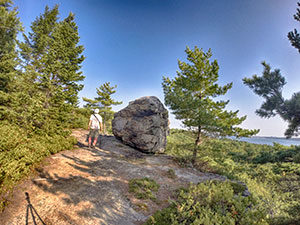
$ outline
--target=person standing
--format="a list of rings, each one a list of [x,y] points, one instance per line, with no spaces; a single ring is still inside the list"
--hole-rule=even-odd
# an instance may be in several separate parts
[[[99,135],[99,131],[102,131],[103,124],[102,123],[102,117],[97,113],[99,113],[99,109],[95,109],[94,112],[90,117],[88,128],[89,129],[89,133],[88,144],[89,148],[95,148],[96,143]],[[92,139],[94,139],[93,143],[92,144]]]

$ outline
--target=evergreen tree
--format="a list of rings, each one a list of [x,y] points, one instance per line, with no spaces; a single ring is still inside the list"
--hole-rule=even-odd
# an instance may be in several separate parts
[[[264,98],[265,100],[261,106],[256,112],[258,115],[264,118],[269,118],[278,115],[284,120],[288,122],[288,128],[285,132],[285,137],[289,138],[293,136],[297,136],[299,132],[300,122],[300,92],[293,94],[292,98],[288,100],[283,98],[282,93],[282,88],[286,83],[285,79],[281,74],[279,69],[275,69],[274,71],[271,71],[271,67],[265,62],[261,62],[264,68],[262,76],[253,75],[252,78],[244,78],[243,81],[248,87],[254,91],[254,93]]]
[[[118,105],[123,103],[119,102],[112,99],[111,95],[115,93],[116,91],[117,85],[113,86],[110,86],[110,82],[107,82],[103,84],[98,88],[96,88],[97,92],[97,96],[94,100],[86,98],[83,98],[84,101],[87,102],[86,107],[95,108],[99,108],[100,112],[101,117],[102,115],[103,121],[103,125],[104,133],[106,133],[107,126],[111,126],[111,121],[113,117],[114,111],[113,113],[111,105]]]
[[[278,115],[284,120],[288,122],[288,128],[285,132],[285,136],[288,138],[299,135],[300,121],[300,92],[294,93],[291,99],[284,99],[282,95],[282,88],[286,83],[285,79],[281,74],[279,69],[275,69],[274,71],[271,71],[271,67],[265,62],[261,62],[264,68],[262,76],[253,75],[252,78],[243,78],[244,83],[258,95],[264,98],[265,100],[261,106],[256,112],[258,115],[264,118],[269,118]],[[290,41],[292,46],[296,48],[300,52],[300,35],[295,28],[294,31],[288,32],[288,38]],[[297,8],[297,12],[294,16],[294,19],[300,23],[300,8]],[[300,7],[300,2],[297,2],[298,6]]]
[[[82,54],[83,50],[83,46],[79,45],[78,29],[74,20],[74,14],[70,13],[69,16],[62,21],[58,22],[58,6],[55,6],[53,9],[45,8],[45,12],[41,15],[31,24],[31,31],[28,36],[24,35],[25,42],[19,45],[22,50],[21,54],[23,58],[24,68],[25,72],[36,85],[42,93],[43,108],[42,112],[45,116],[42,124],[39,125],[48,130],[50,120],[54,126],[54,131],[56,126],[66,127],[71,120],[71,111],[77,106],[78,100],[78,93],[84,86],[78,83],[84,79],[83,73],[79,71],[84,58]]]
[[[11,9],[12,5],[12,1],[8,0],[0,0],[0,120],[3,120],[9,118],[11,113],[11,109],[9,106],[12,100],[11,97],[12,94],[15,90],[14,84],[19,72],[16,68],[18,64],[18,57],[16,49],[17,41],[17,36],[18,32],[22,30],[22,27],[18,17],[16,9]]]
[[[13,2],[4,0],[6,1],[0,1],[0,43],[0,110],[0,120],[7,120],[9,123],[18,125],[20,127],[25,128],[26,133],[29,134],[37,128],[37,124],[43,117],[40,112],[41,110],[41,96],[36,86],[32,77],[28,76],[28,73],[23,71],[20,69],[21,63],[16,49],[18,41],[17,40],[17,36],[18,32],[23,30],[18,18],[16,9],[10,10],[12,3]]]
[[[288,33],[288,37],[291,43],[291,45],[297,49],[298,49],[298,50],[300,54],[300,34],[296,31],[298,30],[294,29],[295,30]],[[297,8],[297,12],[294,16],[294,19],[299,22],[300,22],[300,2],[296,3],[298,4],[299,8]]]
[[[246,130],[235,126],[242,123],[246,118],[246,116],[241,117],[237,117],[238,111],[226,111],[225,108],[229,101],[216,101],[214,98],[225,94],[232,86],[232,82],[224,86],[220,86],[216,83],[218,80],[218,76],[219,66],[216,60],[212,62],[209,61],[212,55],[211,50],[205,53],[200,49],[196,47],[192,50],[187,47],[185,51],[187,55],[187,59],[191,64],[183,62],[178,60],[178,64],[180,71],[177,71],[177,75],[173,80],[167,77],[163,77],[163,82],[162,84],[165,97],[165,104],[170,107],[177,119],[182,120],[184,125],[195,130],[197,135],[193,156],[193,162],[194,164],[197,154],[197,150],[202,141],[202,137],[206,135],[233,136],[241,137],[242,136],[250,136],[258,133],[258,130]]]

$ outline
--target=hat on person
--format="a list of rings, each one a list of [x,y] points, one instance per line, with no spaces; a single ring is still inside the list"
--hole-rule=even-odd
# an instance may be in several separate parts
[[[97,114],[98,112],[99,114],[99,109],[98,108],[93,111]]]

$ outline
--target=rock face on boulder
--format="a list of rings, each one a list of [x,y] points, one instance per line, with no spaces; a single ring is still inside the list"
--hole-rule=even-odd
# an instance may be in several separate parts
[[[148,97],[143,97],[129,103],[129,105],[125,108],[114,114],[114,118],[112,121],[112,130],[115,137],[119,139],[124,143],[146,153],[164,152],[166,145],[166,137],[169,130],[168,112],[158,98],[154,96],[146,96]]]

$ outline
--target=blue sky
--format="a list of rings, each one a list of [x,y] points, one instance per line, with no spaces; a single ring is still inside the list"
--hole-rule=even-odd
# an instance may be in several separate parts
[[[114,107],[116,111],[128,105],[128,102],[143,96],[155,95],[163,101],[164,97],[161,85],[162,76],[174,77],[177,69],[177,59],[185,60],[184,48],[198,46],[206,51],[211,47],[213,54],[213,59],[217,59],[220,67],[219,80],[222,85],[233,81],[233,87],[223,98],[231,100],[227,109],[234,110],[240,109],[240,116],[247,115],[247,119],[241,127],[261,130],[258,135],[265,136],[282,136],[287,126],[279,117],[268,119],[262,119],[253,112],[262,104],[262,99],[242,83],[242,78],[256,74],[260,75],[263,68],[260,63],[264,60],[274,68],[279,68],[287,82],[283,92],[284,97],[290,98],[293,93],[299,91],[300,75],[300,55],[296,49],[291,46],[287,38],[287,33],[295,28],[300,29],[300,24],[293,19],[297,5],[297,0],[183,0],[18,0],[14,3],[18,8],[20,17],[26,32],[30,32],[30,23],[43,12],[46,5],[52,6],[59,4],[60,18],[65,18],[69,12],[75,13],[77,24],[79,28],[80,42],[85,48],[84,54],[86,58],[82,65],[82,70],[86,77],[84,83],[85,87],[80,93],[80,97],[95,97],[97,87],[108,81],[113,85],[117,85],[117,92],[114,96],[116,100],[123,101],[122,105]],[[171,114],[171,127],[180,127],[180,123]]]

